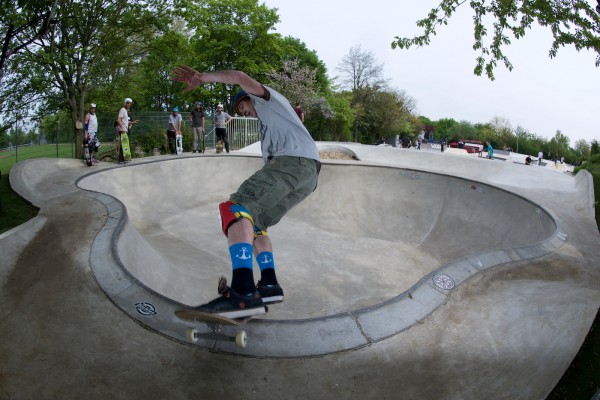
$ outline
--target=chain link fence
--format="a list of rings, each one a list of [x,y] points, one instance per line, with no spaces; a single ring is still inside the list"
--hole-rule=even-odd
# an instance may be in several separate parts
[[[71,122],[59,122],[54,126],[43,129],[37,128],[39,132],[24,134],[31,129],[32,121],[26,121],[17,122],[8,139],[8,143],[0,147],[0,171],[7,171],[15,163],[24,159],[44,157],[63,158],[75,158],[76,154],[75,143],[75,129]],[[138,120],[129,133],[129,137],[133,156],[140,157],[169,153],[166,133],[170,113],[164,112],[131,112],[130,117],[134,120]],[[228,134],[231,150],[239,150],[259,140],[258,120],[254,118],[234,117],[227,127]],[[116,113],[110,113],[97,112],[98,123],[99,127],[97,135],[101,145],[97,158],[107,160],[116,159]],[[182,128],[184,152],[194,151],[191,122],[188,112],[182,114]],[[206,116],[205,121],[205,130],[204,145],[207,150],[215,149],[217,141],[212,116]]]

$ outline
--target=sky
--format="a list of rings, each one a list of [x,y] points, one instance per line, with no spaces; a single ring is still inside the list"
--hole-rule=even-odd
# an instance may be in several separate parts
[[[484,75],[478,77],[473,72],[478,54],[472,47],[474,42],[473,33],[472,10],[467,2],[460,6],[447,25],[437,28],[437,34],[428,46],[403,50],[390,48],[395,36],[410,37],[421,33],[415,22],[425,17],[432,8],[439,4],[438,0],[403,1],[375,0],[366,1],[348,0],[316,1],[262,0],[270,8],[277,8],[280,21],[275,27],[275,32],[300,39],[310,50],[314,50],[327,67],[330,78],[341,75],[337,67],[352,47],[360,45],[363,51],[372,52],[378,64],[383,64],[384,75],[393,88],[404,91],[416,101],[416,114],[425,116],[432,120],[447,118],[474,123],[486,123],[497,117],[508,121],[513,130],[519,126],[538,136],[550,139],[559,131],[570,139],[572,147],[577,140],[600,140],[600,123],[598,116],[600,85],[600,69],[595,66],[595,53],[585,50],[578,52],[572,47],[560,48],[556,57],[551,60],[548,54],[552,44],[552,36],[548,28],[535,25],[520,40],[515,40],[503,51],[513,65],[513,71],[508,71],[501,62],[496,66],[494,82]]]

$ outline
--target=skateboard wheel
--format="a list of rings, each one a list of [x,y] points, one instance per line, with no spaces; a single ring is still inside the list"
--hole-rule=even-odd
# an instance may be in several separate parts
[[[235,336],[235,342],[236,346],[243,348],[246,348],[247,344],[248,337],[246,332],[244,331],[239,331]]]
[[[193,328],[188,328],[186,331],[186,338],[189,342],[194,343],[196,343],[198,340],[198,330]]]

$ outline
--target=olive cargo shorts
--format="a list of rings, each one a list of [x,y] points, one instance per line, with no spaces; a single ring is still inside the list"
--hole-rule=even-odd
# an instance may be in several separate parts
[[[316,189],[321,163],[316,160],[301,157],[283,156],[270,158],[263,167],[242,183],[238,190],[230,196],[230,201],[243,205],[249,212],[254,220],[255,227],[265,232],[269,226],[276,225],[286,213],[312,193]]]

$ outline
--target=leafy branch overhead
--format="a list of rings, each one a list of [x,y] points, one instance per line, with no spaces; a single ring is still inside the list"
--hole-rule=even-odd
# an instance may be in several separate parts
[[[479,76],[484,72],[492,81],[494,77],[494,70],[500,61],[508,70],[512,70],[513,66],[510,61],[503,53],[503,49],[510,44],[512,39],[519,39],[525,36],[527,30],[537,25],[550,29],[554,39],[548,52],[551,59],[557,55],[559,47],[574,46],[577,51],[584,49],[590,50],[596,53],[596,66],[600,66],[600,0],[595,8],[586,0],[555,0],[551,1],[531,0],[518,1],[512,0],[472,0],[468,3],[474,12],[473,18],[474,40],[473,48],[478,52],[474,73]],[[423,29],[423,34],[409,38],[396,36],[391,44],[392,48],[408,49],[412,46],[420,47],[430,44],[431,38],[437,34],[437,28],[448,23],[454,13],[467,0],[442,0],[437,7],[431,10],[426,18],[417,21],[417,26]]]

